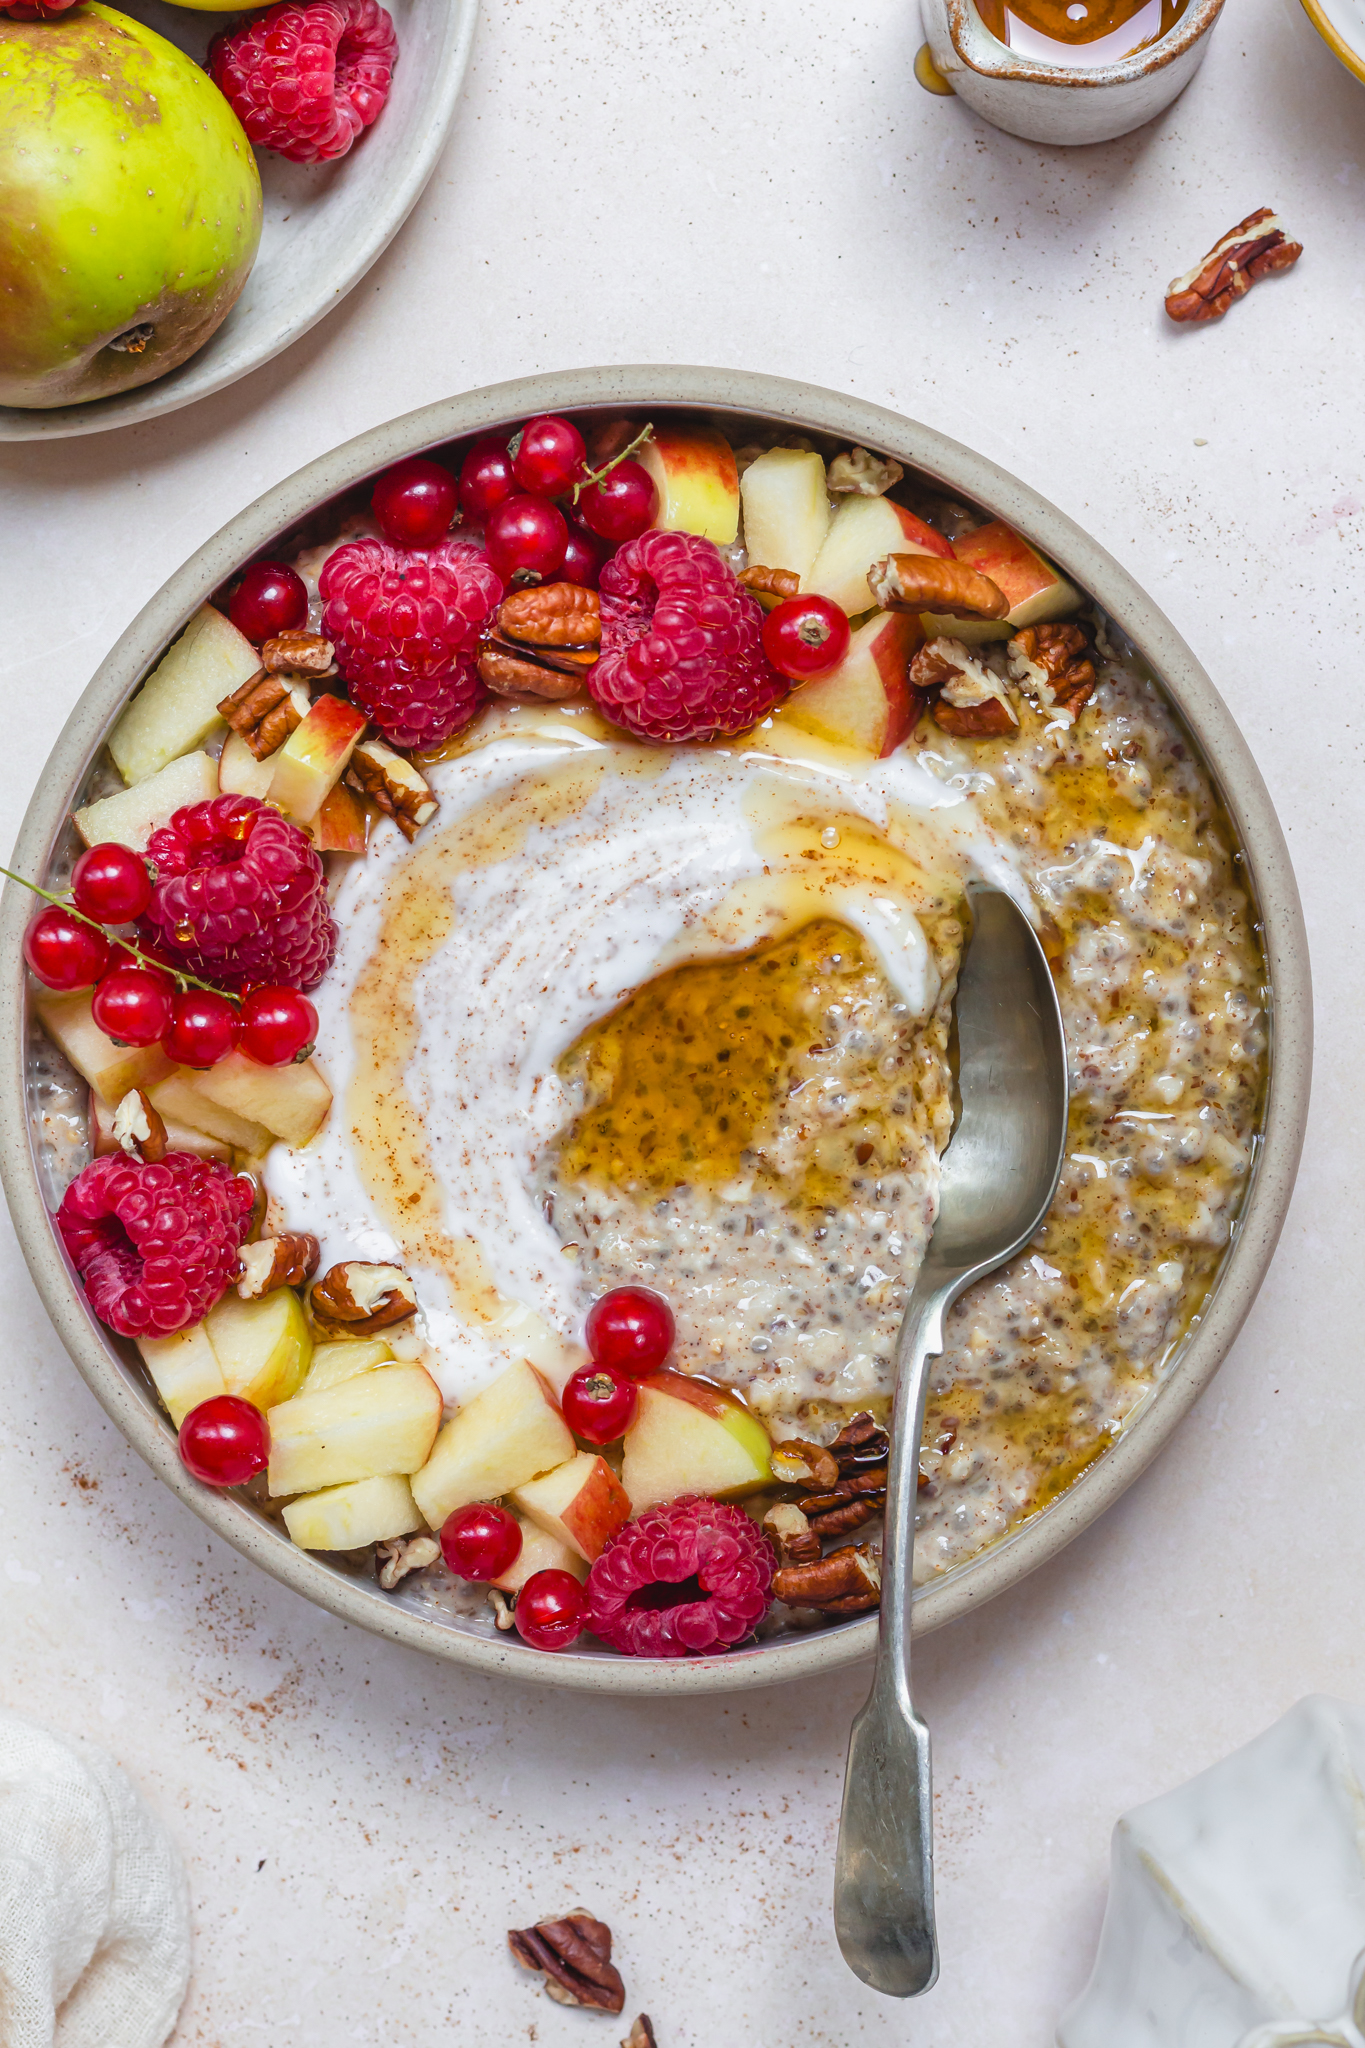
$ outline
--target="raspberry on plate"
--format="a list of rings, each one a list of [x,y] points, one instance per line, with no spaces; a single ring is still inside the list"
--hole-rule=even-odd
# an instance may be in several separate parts
[[[57,1227],[97,1316],[119,1334],[131,1337],[170,1335],[202,1319],[236,1278],[239,1247],[248,1230],[255,1199],[253,1183],[219,1163],[184,1153],[169,1153],[157,1164],[144,1163],[116,1153],[99,1157],[85,1167],[67,1189],[56,1215]]]
[[[147,851],[159,874],[140,932],[150,949],[173,966],[228,988],[284,985],[304,991],[318,984],[333,955],[337,935],[320,860],[307,835],[257,798],[228,794],[176,810],[168,825],[153,833]]]
[[[251,142],[297,162],[327,161],[345,155],[362,131],[375,121],[386,101],[398,49],[393,21],[377,0],[310,0],[310,5],[280,4],[213,39],[206,67],[239,118]]]
[[[351,698],[393,747],[410,748],[437,745],[468,723],[486,697],[476,666],[481,629],[503,598],[504,585],[481,551],[468,542],[452,539],[426,550],[396,548],[378,539],[361,539],[338,548],[326,562],[318,586],[324,605],[322,631],[331,641]]]
[[[677,743],[739,734],[767,715],[788,692],[791,684],[774,669],[762,648],[763,612],[755,599],[740,585],[714,542],[687,533],[651,530],[620,548],[601,573],[601,655],[586,677],[590,694],[607,719],[640,738]]]
[[[773,1559],[767,1540],[741,1509],[700,1496],[689,1496],[645,1513],[611,1540],[593,1565],[587,1583],[589,1629],[615,1649],[634,1656],[679,1657],[729,1648],[753,1632],[769,1606]]]

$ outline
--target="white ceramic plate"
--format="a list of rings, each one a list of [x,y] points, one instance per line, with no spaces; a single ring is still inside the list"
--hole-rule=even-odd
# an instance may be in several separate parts
[[[389,101],[376,124],[346,155],[331,165],[296,165],[265,151],[258,152],[264,196],[264,226],[258,260],[235,307],[210,341],[176,371],[135,390],[82,405],[45,409],[0,407],[0,441],[23,441],[88,434],[147,421],[218,391],[272,359],[313,326],[357,284],[399,229],[430,178],[450,127],[470,54],[479,0],[384,0],[395,21],[400,50]],[[111,1],[200,60],[212,36],[237,17],[146,0]]]
[[[1365,0],[1303,0],[1303,5],[1313,23],[1340,61],[1359,79],[1365,82]]]

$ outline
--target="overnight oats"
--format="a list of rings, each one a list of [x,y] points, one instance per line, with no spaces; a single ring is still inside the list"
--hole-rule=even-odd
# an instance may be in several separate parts
[[[55,1223],[95,1315],[136,1345],[200,1482],[248,1488],[298,1544],[395,1587],[439,1583],[539,1650],[596,1642],[628,1655],[687,1656],[875,1610],[896,1336],[931,1231],[954,1110],[952,1011],[971,880],[1006,889],[1033,919],[1055,970],[1073,1087],[1066,1162],[1051,1214],[1026,1252],[956,1304],[933,1376],[920,1468],[916,1580],[959,1566],[1062,1494],[1109,1445],[1164,1374],[1216,1278],[1250,1176],[1265,1072],[1264,970],[1234,837],[1200,762],[1143,665],[1085,598],[1008,526],[933,493],[875,451],[660,418],[541,420],[398,466],[228,585],[164,655],[111,734],[104,791],[75,816],[86,852],[25,943],[43,1030],[90,1091],[88,1148],[74,1156]]]

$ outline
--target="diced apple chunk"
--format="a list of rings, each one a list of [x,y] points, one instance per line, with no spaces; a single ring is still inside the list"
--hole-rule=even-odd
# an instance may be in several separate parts
[[[637,1417],[625,1437],[622,1481],[636,1515],[657,1504],[692,1493],[733,1500],[772,1484],[770,1439],[760,1420],[728,1389],[666,1368],[640,1383]]]
[[[203,1073],[186,1073],[194,1090],[211,1102],[261,1126],[292,1146],[306,1145],[324,1123],[332,1102],[331,1090],[313,1061],[274,1067],[262,1066],[237,1051]]]
[[[265,1410],[292,1399],[304,1379],[312,1355],[312,1339],[300,1298],[291,1288],[281,1287],[259,1298],[245,1301],[232,1289],[210,1311],[205,1325],[228,1391]]]
[[[323,694],[314,701],[308,714],[271,758],[273,771],[268,799],[300,826],[310,824],[335,785],[339,782],[367,725],[366,717],[345,699]]]
[[[888,756],[905,737],[912,722],[917,696],[908,682],[907,665],[923,638],[918,619],[907,613],[879,613],[854,630],[847,652],[834,669],[795,690],[782,708],[784,720],[829,741],[879,757]]]
[[[299,1391],[302,1396],[321,1393],[348,1380],[392,1362],[394,1355],[388,1342],[383,1339],[357,1339],[348,1341],[328,1342],[315,1347],[307,1375]]]
[[[876,603],[867,581],[868,572],[877,561],[889,553],[924,553],[950,559],[954,550],[944,538],[891,498],[850,495],[839,505],[811,572],[803,579],[802,590],[824,595],[853,617],[871,610]]]
[[[706,426],[657,427],[637,456],[655,483],[659,498],[652,524],[661,530],[682,530],[703,536],[724,547],[737,538],[740,501],[738,470],[731,444],[718,429]]]
[[[187,1414],[206,1400],[225,1394],[228,1388],[206,1328],[202,1321],[165,1338],[138,1340],[138,1350],[177,1430]]]
[[[240,1116],[212,1101],[194,1085],[200,1077],[197,1070],[179,1068],[148,1090],[153,1106],[167,1123],[168,1133],[173,1119],[178,1125],[191,1127],[246,1157],[261,1157],[273,1142],[271,1133],[262,1125]]]
[[[75,812],[73,821],[85,844],[119,843],[137,852],[146,852],[152,833],[165,824],[177,809],[213,798],[219,791],[218,769],[210,756],[201,751],[185,754],[154,775],[130,788],[99,800]]]
[[[305,1493],[365,1478],[418,1472],[426,1463],[441,1422],[441,1392],[424,1368],[409,1364],[396,1364],[350,1378],[322,1393],[298,1396],[271,1410],[271,1448],[267,1483],[273,1497]]]
[[[494,1500],[572,1458],[576,1447],[552,1389],[542,1374],[524,1360],[509,1367],[459,1411],[443,1428],[426,1466],[413,1481],[414,1496],[432,1528],[439,1528],[454,1509],[474,1501]]]
[[[1003,521],[994,521],[960,538],[955,549],[956,557],[995,582],[1009,600],[1010,608],[1004,623],[1011,632],[1035,624],[1054,622],[1073,614],[1081,603],[1081,595],[1058,570]]]
[[[594,1562],[612,1536],[616,1535],[630,1518],[631,1501],[616,1474],[601,1456],[585,1450],[554,1470],[512,1491],[511,1504],[552,1536],[573,1549],[589,1563]]]
[[[824,460],[816,452],[775,448],[760,456],[744,473],[740,485],[743,509],[745,546],[750,564],[788,570],[800,577],[809,575],[829,529],[830,515]]]
[[[367,843],[369,815],[364,804],[354,791],[339,782],[325,796],[312,825],[314,843],[318,851],[354,854],[364,853]]]
[[[118,1045],[93,1022],[90,994],[58,995],[43,991],[36,998],[36,1009],[45,1031],[98,1096],[115,1104],[132,1088],[150,1089],[170,1071],[173,1064],[159,1046],[136,1048]]]
[[[423,1519],[414,1502],[407,1478],[400,1475],[382,1475],[343,1484],[297,1498],[283,1509],[283,1520],[294,1543],[307,1550],[349,1550],[407,1535],[424,1527]]]
[[[258,651],[219,610],[204,604],[143,685],[122,716],[108,741],[110,755],[128,784],[141,783],[180,756],[196,748],[221,725],[217,705],[262,668]]]
[[[231,731],[225,742],[218,764],[218,791],[249,796],[264,801],[268,795],[274,772],[274,756],[259,761],[242,735]]]
[[[204,1131],[170,1117],[163,1116],[168,1150],[175,1152],[189,1153],[202,1158],[229,1162],[232,1149],[230,1144]],[[118,1105],[107,1102],[92,1090],[89,1099],[89,1126],[94,1156],[104,1156],[121,1149],[114,1131],[114,1118]]]
[[[516,1518],[522,1533],[522,1548],[513,1564],[490,1584],[505,1593],[514,1594],[536,1573],[548,1569],[567,1570],[581,1581],[587,1577],[588,1565],[580,1554],[527,1518],[517,1514]]]

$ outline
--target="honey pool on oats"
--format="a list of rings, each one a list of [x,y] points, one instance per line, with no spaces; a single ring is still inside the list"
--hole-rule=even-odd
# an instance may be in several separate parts
[[[784,1567],[813,1553],[770,1508],[835,1490],[838,1517],[815,1528],[875,1561],[877,1436],[857,1416],[886,1421],[899,1320],[931,1230],[953,1105],[948,1039],[969,879],[1009,889],[1045,934],[1065,1018],[1073,1089],[1067,1162],[1049,1220],[1023,1256],[957,1303],[933,1378],[921,1473],[917,1579],[957,1566],[1055,1497],[1099,1456],[1159,1377],[1215,1279],[1251,1165],[1266,1057],[1260,955],[1228,821],[1161,694],[1100,616],[1009,528],[914,488],[894,463],[861,450],[729,441],[712,427],[658,427],[620,461],[633,421],[589,452],[648,511],[606,564],[612,506],[598,518],[598,560],[517,591],[532,563],[499,552],[499,503],[471,489],[444,549],[477,558],[486,612],[450,666],[456,729],[418,746],[390,667],[374,680],[339,566],[402,553],[363,516],[295,560],[339,676],[292,675],[266,707],[250,696],[251,792],[271,801],[272,761],[330,698],[352,713],[351,749],[305,824],[329,866],[337,951],[318,988],[316,1067],[335,1099],[320,1127],[256,1160],[269,1197],[265,1240],[305,1232],[320,1240],[307,1340],[372,1339],[371,1373],[403,1369],[435,1380],[448,1421],[383,1469],[272,1458],[271,1485],[297,1541],[337,1550],[379,1538],[388,1579],[435,1556],[423,1535],[468,1501],[507,1502],[530,1544],[520,1572],[478,1574],[514,1595],[534,1566],[591,1570],[589,1627],[612,1538],[670,1496],[669,1473],[608,1445],[597,1459],[565,1432],[557,1453],[510,1453],[527,1420],[507,1388],[559,1391],[584,1364],[584,1313],[609,1289],[643,1285],[667,1299],[677,1326],[669,1368],[733,1390],[773,1438],[841,1448],[797,1485],[673,1485],[739,1499],[775,1538]],[[269,1412],[278,1443],[307,1429],[340,1368],[318,1349]],[[407,1505],[384,1495],[385,1528],[307,1504],[401,1478]],[[776,1588],[791,1604],[837,1617],[876,1604],[863,1580],[807,1600],[789,1569]],[[598,1487],[597,1523],[574,1519],[544,1466]],[[240,717],[218,755],[221,787],[247,773]],[[491,1417],[488,1451],[451,1445],[476,1413]],[[483,442],[463,454],[462,483],[492,461]],[[362,821],[339,838],[335,791]],[[331,1279],[369,1274],[369,1304]]]

